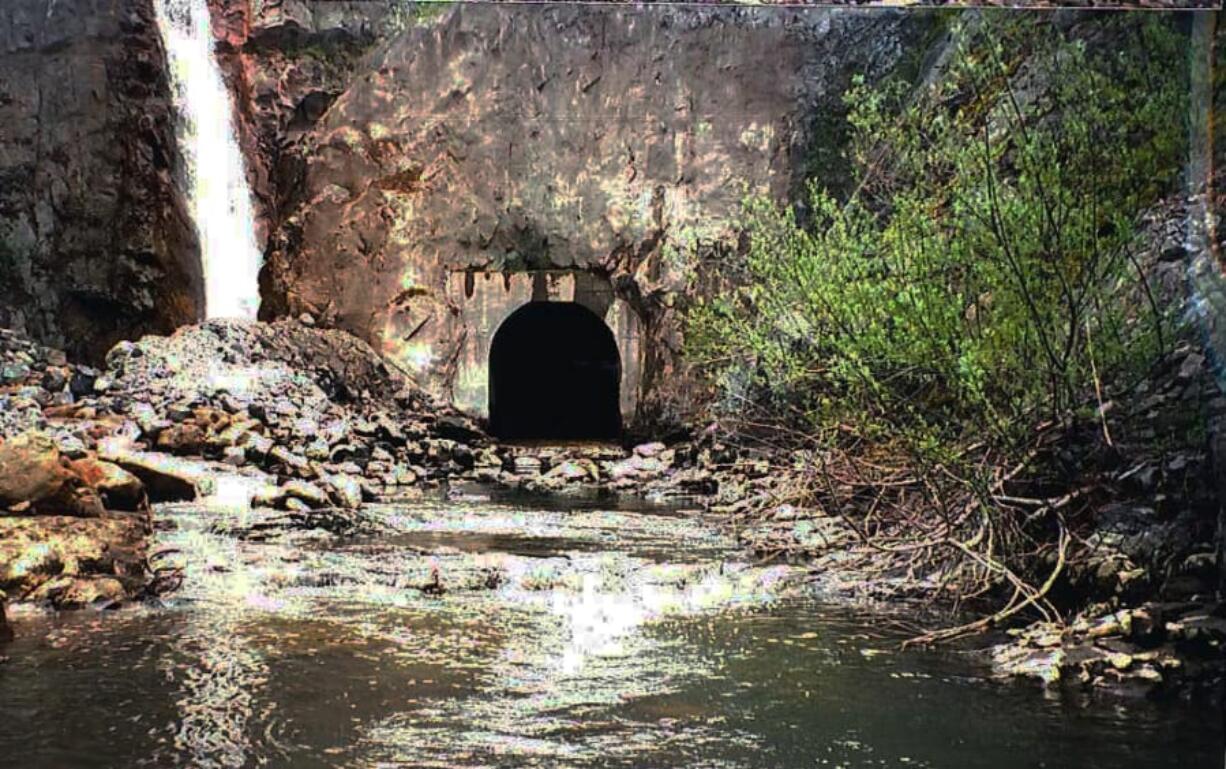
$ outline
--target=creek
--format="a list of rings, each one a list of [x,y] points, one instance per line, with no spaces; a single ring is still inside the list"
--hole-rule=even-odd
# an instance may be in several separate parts
[[[1087,703],[1023,684],[992,681],[967,655],[952,651],[899,651],[898,636],[883,620],[820,602],[797,567],[753,565],[714,520],[696,511],[593,499],[566,502],[502,496],[474,487],[462,493],[369,506],[360,526],[344,534],[191,505],[159,507],[155,549],[175,548],[184,570],[183,587],[156,602],[107,612],[20,613],[13,619],[18,638],[0,651],[0,764],[7,767],[527,767],[1218,767],[1222,766],[1221,714],[1178,701],[1096,699]]]

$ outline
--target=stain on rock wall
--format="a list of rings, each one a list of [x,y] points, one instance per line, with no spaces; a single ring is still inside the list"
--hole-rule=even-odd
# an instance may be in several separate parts
[[[79,360],[99,360],[113,342],[151,332],[167,332],[198,317],[202,301],[198,247],[185,204],[175,182],[180,171],[165,60],[150,0],[6,0],[0,7],[0,208],[0,325],[15,327],[52,346],[65,348]]]

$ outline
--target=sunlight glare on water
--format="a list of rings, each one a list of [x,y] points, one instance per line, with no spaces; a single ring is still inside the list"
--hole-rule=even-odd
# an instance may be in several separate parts
[[[553,507],[482,497],[410,500],[364,508],[358,528],[338,536],[321,527],[331,516],[249,509],[231,499],[232,489],[206,503],[163,505],[154,550],[166,549],[185,566],[183,586],[156,605],[99,613],[20,616],[0,674],[0,768],[75,767],[446,767],[450,768],[605,767],[912,767],[986,769],[1165,767],[1220,767],[1222,727],[1206,710],[1178,703],[1110,702],[1083,708],[1032,687],[993,683],[963,655],[899,652],[896,640],[867,619],[823,606],[805,591],[803,568],[755,563],[736,550],[730,536],[701,515],[566,503]]]

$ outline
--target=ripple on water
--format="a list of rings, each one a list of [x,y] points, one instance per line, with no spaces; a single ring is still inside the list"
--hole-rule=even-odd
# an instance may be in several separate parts
[[[26,766],[444,766],[448,767],[593,766],[1104,766],[1139,765],[1192,767],[1220,765],[1221,724],[1194,709],[1143,704],[1075,709],[1023,687],[984,683],[966,661],[950,655],[897,653],[890,634],[806,599],[800,570],[757,566],[740,559],[727,535],[706,518],[646,510],[603,510],[589,503],[571,510],[471,499],[373,507],[353,537],[272,527],[247,538],[252,520],[178,507],[160,511],[177,524],[160,543],[180,550],[188,578],[166,608],[18,620],[27,626],[0,675],[0,763],[18,754]]]

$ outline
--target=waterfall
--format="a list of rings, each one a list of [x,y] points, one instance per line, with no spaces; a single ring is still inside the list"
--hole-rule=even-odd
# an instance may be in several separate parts
[[[232,119],[232,104],[213,51],[214,42],[206,0],[155,0],[157,19],[168,58],[178,122],[177,130],[181,152],[187,161],[186,192],[200,242],[205,291],[205,314],[208,319],[219,318],[255,319],[259,304],[258,275],[262,259],[255,237],[251,197]]]

